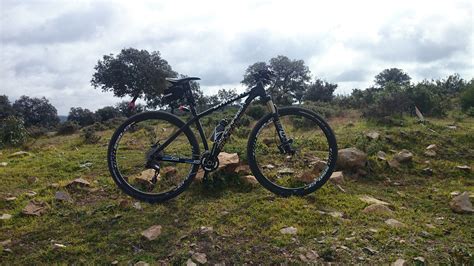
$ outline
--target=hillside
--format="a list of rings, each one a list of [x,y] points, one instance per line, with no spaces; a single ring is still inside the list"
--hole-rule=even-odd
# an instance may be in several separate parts
[[[474,194],[474,118],[466,118],[461,121],[434,119],[424,125],[407,118],[404,126],[384,127],[369,123],[354,116],[331,119],[330,123],[336,133],[339,149],[354,147],[368,153],[368,165],[356,173],[344,172],[344,180],[338,183],[328,182],[323,188],[308,196],[284,198],[273,195],[259,185],[244,184],[236,173],[214,175],[214,183],[206,185],[197,182],[177,198],[162,204],[139,203],[122,193],[115,185],[109,175],[106,163],[106,149],[112,130],[100,131],[101,138],[98,144],[84,144],[79,134],[64,136],[44,136],[21,149],[29,153],[13,155],[18,149],[3,149],[0,153],[0,208],[2,213],[0,238],[2,264],[90,263],[97,264],[133,264],[138,262],[183,264],[187,262],[267,264],[289,262],[387,263],[402,259],[409,263],[474,263],[474,243],[473,214],[455,213],[450,206],[450,200],[467,190],[472,201]],[[411,161],[392,168],[388,163],[403,148],[414,154]],[[226,145],[225,151],[238,153],[240,157],[245,153],[246,139],[236,138]],[[161,233],[153,240],[147,240],[141,233],[155,225],[161,226]],[[82,184],[67,185],[76,178],[83,178]],[[381,201],[375,207],[367,208],[374,199]],[[379,137],[367,137],[368,132],[377,132]],[[29,203],[31,208],[26,211],[37,215],[25,215],[25,208]],[[425,149],[432,144],[437,145],[431,149]]]

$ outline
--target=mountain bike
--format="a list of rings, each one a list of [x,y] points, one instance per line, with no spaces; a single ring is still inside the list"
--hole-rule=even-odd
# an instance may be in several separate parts
[[[255,123],[248,137],[246,158],[251,172],[263,187],[280,196],[302,196],[313,192],[325,184],[330,177],[335,167],[337,156],[337,148],[336,139],[329,125],[317,114],[310,110],[295,106],[279,108],[274,104],[270,95],[266,92],[264,82],[260,80],[256,86],[224,102],[198,113],[190,82],[201,79],[194,76],[178,79],[167,79],[171,85],[165,91],[161,101],[168,103],[180,101],[186,104],[180,107],[189,117],[186,122],[174,114],[163,111],[147,111],[134,115],[120,125],[111,138],[108,149],[108,166],[114,181],[122,191],[136,199],[153,203],[166,201],[182,193],[192,182],[199,170],[204,172],[204,179],[219,166],[218,156],[230,138],[239,121],[252,102],[258,97],[269,111]],[[201,122],[202,118],[234,102],[239,101],[247,97],[239,109],[231,119],[223,119],[216,126],[211,136],[212,146],[208,144],[206,135]],[[193,131],[192,124],[202,140],[200,146]],[[136,96],[131,103],[135,102]]]

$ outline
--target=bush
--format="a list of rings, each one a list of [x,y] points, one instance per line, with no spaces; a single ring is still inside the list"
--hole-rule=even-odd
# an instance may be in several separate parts
[[[461,106],[463,111],[467,111],[472,108],[474,108],[474,80],[471,80],[470,82],[463,92],[462,92],[460,100],[461,102]]]
[[[20,118],[13,116],[9,116],[1,121],[0,126],[0,145],[1,147],[9,145],[14,146],[18,146],[26,142],[28,134],[26,129],[24,125],[24,121]]]
[[[261,118],[265,115],[266,111],[265,107],[257,104],[258,105],[251,105],[247,110],[247,115],[251,117],[256,120],[260,119]]]
[[[94,113],[87,109],[84,109],[80,107],[74,108],[73,106],[70,110],[67,120],[76,122],[82,127],[94,124],[96,120],[96,117]]]
[[[369,119],[372,119],[376,121],[390,117],[402,117],[404,112],[408,112],[413,105],[406,92],[406,89],[393,83],[389,83],[383,90],[377,92],[374,96],[374,102],[363,109],[363,116]]]
[[[237,126],[241,126],[248,127],[250,124],[252,119],[247,115],[243,115],[240,119],[239,121],[239,125]]]
[[[35,138],[39,137],[47,133],[48,131],[49,130],[43,127],[37,126],[32,126],[27,129],[27,131],[29,136]]]
[[[84,140],[84,143],[89,144],[95,144],[99,142],[101,137],[96,135],[95,132],[95,130],[91,127],[84,129],[82,136]]]
[[[328,118],[336,116],[340,116],[343,112],[343,111],[340,106],[336,104],[325,102],[306,102],[304,106],[303,107],[311,110],[325,118]]]
[[[470,107],[466,112],[467,115],[473,117],[474,117],[474,107]]]
[[[58,128],[57,134],[62,135],[69,135],[75,133],[78,129],[79,131],[79,126],[76,122],[72,121],[67,121],[65,122],[60,124],[60,125]]]
[[[59,123],[59,119],[56,108],[52,105],[49,102],[45,97],[41,98],[31,98],[27,96],[21,96],[12,106],[14,110],[16,115],[20,116],[23,120],[26,127],[37,126],[39,127],[52,128],[56,127]]]
[[[119,109],[111,106],[107,106],[100,109],[99,109],[95,112],[95,116],[99,122],[103,122],[114,118],[122,116],[122,114]]]

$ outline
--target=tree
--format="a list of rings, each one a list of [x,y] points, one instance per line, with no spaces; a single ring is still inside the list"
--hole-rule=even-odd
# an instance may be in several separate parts
[[[129,102],[125,101],[122,101],[116,105],[116,109],[120,112],[122,116],[129,117],[130,117],[145,110],[145,106],[144,106],[141,104],[136,104],[134,109],[133,110],[129,108]]]
[[[14,102],[13,107],[14,110],[17,115],[23,118],[25,126],[28,127],[34,126],[48,128],[52,128],[58,125],[60,120],[59,119],[56,108],[44,97],[40,98],[31,98],[27,96],[22,96]]]
[[[467,111],[474,108],[474,79],[471,79],[471,80],[467,85],[461,95],[461,106],[464,111]]]
[[[7,95],[0,95],[0,119],[3,119],[9,116],[14,114],[14,111],[10,102]]]
[[[103,122],[113,118],[119,117],[122,115],[120,111],[116,108],[112,106],[107,106],[97,110],[95,113],[96,118],[98,121]]]
[[[221,90],[218,90],[217,96],[219,100],[221,103],[229,100],[238,96],[238,95],[235,89],[227,89],[229,90],[223,89],[219,89]],[[240,102],[240,100],[237,101],[232,104],[239,104]]]
[[[264,85],[270,85],[268,90],[274,101],[278,104],[289,105],[296,101],[300,102],[302,100],[307,83],[310,79],[310,72],[307,66],[305,65],[303,60],[290,60],[288,57],[279,55],[277,57],[270,59],[268,66],[265,62],[258,62],[248,67],[245,73],[242,83],[250,87],[255,86],[262,77],[260,76],[261,70],[271,70],[276,76],[270,80],[264,80]]]
[[[168,85],[165,77],[176,77],[177,73],[173,70],[166,60],[163,59],[158,51],[150,53],[145,50],[138,50],[133,48],[123,49],[116,57],[112,54],[103,56],[102,60],[99,60],[95,68],[95,72],[91,81],[91,85],[104,91],[112,91],[116,97],[122,97],[127,96],[136,97],[143,97],[149,106],[155,107],[160,104],[160,96]]]
[[[73,106],[70,110],[67,120],[76,122],[82,127],[95,123],[96,119],[96,118],[93,112],[92,112],[88,109],[84,109],[80,107],[75,108]]]
[[[375,77],[375,82],[378,86],[383,88],[388,84],[386,83],[392,82],[395,84],[402,86],[408,86],[410,83],[411,77],[400,69],[396,68],[389,68],[391,69],[386,69],[381,72],[377,75]]]
[[[437,80],[436,83],[441,93],[442,93],[448,96],[455,96],[463,90],[466,86],[466,81],[461,78],[459,74],[453,74],[442,80]]]
[[[309,84],[309,85],[306,90],[304,97],[305,100],[310,101],[318,101],[327,102],[331,101],[334,97],[334,95],[333,94],[338,85],[324,81],[320,79],[316,79],[314,83]]]
[[[444,99],[440,92],[439,87],[435,83],[425,80],[416,84],[417,85],[407,87],[407,94],[410,99],[413,103],[424,115],[433,116],[442,116],[446,115],[446,111],[448,106],[448,102]]]

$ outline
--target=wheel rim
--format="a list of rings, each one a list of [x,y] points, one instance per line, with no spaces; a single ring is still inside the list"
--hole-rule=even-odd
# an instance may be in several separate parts
[[[193,165],[188,163],[183,163],[164,161],[157,159],[152,161],[153,163],[147,165],[147,158],[151,151],[170,137],[179,127],[165,120],[150,119],[133,122],[126,126],[119,136],[114,144],[114,167],[122,182],[135,191],[149,195],[161,195],[169,193],[178,189],[183,186],[193,169]],[[180,133],[160,154],[177,158],[194,158],[192,146],[184,133]]]
[[[272,117],[262,125],[257,134],[253,152],[256,164],[260,172],[265,179],[273,185],[286,190],[299,190],[314,186],[320,182],[326,175],[330,167],[332,159],[329,139],[325,132],[319,125],[317,118],[305,113],[299,113],[297,114],[280,114],[280,121],[288,138],[294,142],[290,146],[295,150],[295,154],[289,154],[281,153],[278,147],[281,143],[275,128]]]

